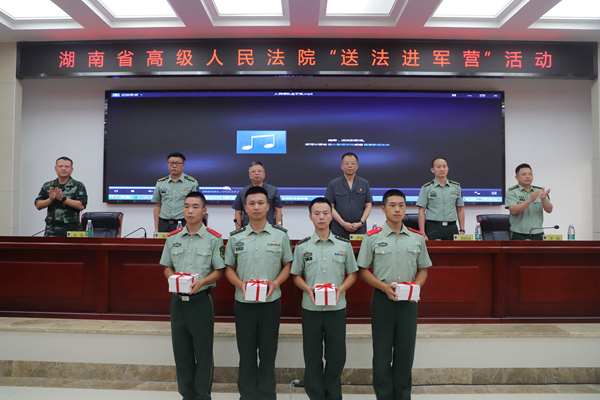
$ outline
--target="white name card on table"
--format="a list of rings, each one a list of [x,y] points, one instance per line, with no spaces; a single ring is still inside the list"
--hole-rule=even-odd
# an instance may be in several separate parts
[[[453,240],[458,241],[473,241],[474,239],[474,235],[470,234],[455,234],[454,233]]]
[[[315,297],[315,305],[320,306],[336,305],[336,292],[335,285],[331,283],[316,285],[314,293]]]
[[[264,280],[251,280],[246,284],[245,299],[247,301],[266,302],[266,297],[268,289],[268,283]]]
[[[412,282],[401,282],[399,283],[395,283],[396,292],[396,296],[398,300],[403,300],[418,301],[420,294],[420,286]]]
[[[178,293],[188,293],[192,290],[191,286],[194,281],[198,279],[198,274],[175,273],[169,277],[168,281],[169,285],[169,292]]]

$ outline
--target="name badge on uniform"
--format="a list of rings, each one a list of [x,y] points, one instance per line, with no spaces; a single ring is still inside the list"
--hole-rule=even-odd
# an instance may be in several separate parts
[[[311,261],[312,259],[312,253],[310,252],[305,252],[304,255],[304,260],[307,261]]]
[[[382,242],[378,243],[379,248],[380,247],[383,247],[388,246],[388,243],[386,242]]]
[[[242,241],[235,243],[235,251],[242,251],[244,248],[244,242],[240,242]]]
[[[178,242],[174,243],[173,242],[173,247],[180,247],[182,244]]]
[[[437,192],[435,191],[431,191],[429,194],[430,197],[437,197]]]
[[[160,189],[160,193],[162,194],[166,194],[167,193],[167,189]]]
[[[519,196],[519,201],[524,202],[525,201],[525,197],[523,196]]]

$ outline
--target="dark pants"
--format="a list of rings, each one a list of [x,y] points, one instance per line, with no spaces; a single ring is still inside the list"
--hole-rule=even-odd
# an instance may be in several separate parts
[[[455,221],[447,223],[449,225],[444,226],[440,223],[436,221],[425,221],[425,233],[429,240],[439,240],[437,239],[446,240],[454,240],[454,234],[459,234],[459,231]]]
[[[524,234],[511,231],[510,234],[510,240],[543,240],[543,233],[531,234],[533,235]]]
[[[186,226],[187,223],[185,219],[179,220],[167,220],[160,218],[159,221],[158,231],[161,232],[171,232],[177,229],[178,221],[182,221],[182,226]],[[170,222],[174,222],[175,223],[170,223]]]
[[[389,300],[386,294],[376,288],[373,292],[371,308],[372,316],[373,364],[373,387],[378,400],[407,400],[411,398],[412,380],[412,371],[417,327],[418,307],[416,302],[404,301],[395,301]]]
[[[346,310],[328,311],[311,311],[302,309],[302,324],[303,346],[305,365],[305,371],[304,380],[306,393],[311,400],[342,400],[341,381],[341,375],[343,371],[346,359]],[[326,348],[323,349],[323,342]],[[323,362],[325,358],[325,367]]]
[[[238,390],[240,394],[240,400],[276,400],[275,362],[277,351],[280,320],[280,300],[278,299],[272,302],[262,303],[249,303],[235,302],[235,315],[236,335],[239,357]],[[260,361],[257,360],[257,354]]]
[[[171,328],[173,348],[177,376],[178,390],[184,400],[206,400],[211,399],[211,392],[213,377],[213,343],[214,321],[214,302],[212,294],[205,294],[201,293],[190,297],[191,301],[182,301],[174,293],[171,304]]]

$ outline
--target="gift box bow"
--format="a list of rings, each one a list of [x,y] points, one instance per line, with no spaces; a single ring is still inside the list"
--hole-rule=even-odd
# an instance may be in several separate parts
[[[191,276],[192,278],[192,283],[194,282],[194,278],[193,274],[189,273],[174,273],[174,275],[177,275],[176,282],[176,289],[178,293],[179,291],[179,279],[182,277],[187,276]]]
[[[315,286],[315,290],[325,290],[326,293],[326,289],[335,289],[334,285],[332,283],[328,283],[326,284],[319,284]],[[328,303],[328,297],[325,293],[325,304],[327,307]]]
[[[268,288],[268,284],[266,280],[249,280],[248,283],[251,286],[259,286],[257,287],[256,296],[256,301],[259,301],[259,297],[260,287],[261,284],[267,286]]]

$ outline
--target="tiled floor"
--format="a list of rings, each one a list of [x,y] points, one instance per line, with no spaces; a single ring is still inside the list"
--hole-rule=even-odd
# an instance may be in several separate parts
[[[180,400],[181,396],[174,392],[153,391],[116,390],[94,389],[59,388],[24,387],[0,386],[0,400],[113,400]],[[489,394],[418,394],[411,396],[416,400],[600,400],[600,393],[563,393],[503,394]],[[232,393],[213,393],[213,400],[238,400],[240,395]],[[278,400],[308,400],[307,396],[303,394],[278,394]],[[354,394],[350,395],[344,395],[345,400],[375,400],[375,395]]]

